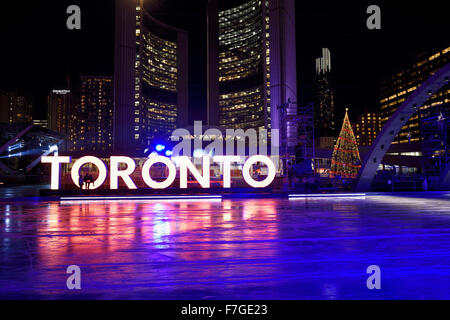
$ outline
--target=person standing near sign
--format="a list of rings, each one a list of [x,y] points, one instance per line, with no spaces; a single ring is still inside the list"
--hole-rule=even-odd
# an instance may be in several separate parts
[[[91,178],[88,172],[87,171],[84,177],[84,182],[86,185],[86,190],[89,190],[89,187],[91,182]]]
[[[79,173],[79,177],[78,181],[80,189],[80,194],[82,193],[84,182],[84,180],[81,173]]]

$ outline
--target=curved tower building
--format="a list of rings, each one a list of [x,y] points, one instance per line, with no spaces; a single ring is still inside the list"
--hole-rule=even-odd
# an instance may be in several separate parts
[[[289,101],[297,102],[296,61],[295,20],[294,0],[251,0],[239,1],[209,0],[208,6],[208,125],[219,125],[226,128],[241,129],[257,128],[278,129],[287,130],[289,146],[295,145],[297,136],[296,127],[293,123],[281,123],[279,107]],[[297,115],[297,106],[294,104],[288,104],[287,115]]]
[[[144,0],[116,0],[115,79],[115,116],[114,149],[116,153],[127,154],[135,156],[143,156],[143,152],[153,140],[170,133],[177,127],[187,126],[188,88],[188,40],[186,32],[163,23],[152,17],[146,9]]]

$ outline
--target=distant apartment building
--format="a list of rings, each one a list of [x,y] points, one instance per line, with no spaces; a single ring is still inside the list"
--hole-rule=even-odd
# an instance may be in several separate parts
[[[47,123],[48,129],[55,131],[64,135],[68,135],[69,129],[69,122],[71,102],[71,91],[67,89],[55,89],[50,92],[47,101],[48,101],[47,118]]]
[[[0,93],[0,122],[4,123],[13,124],[32,124],[33,118],[32,120],[33,105],[30,99],[27,97],[14,92],[10,92],[6,93]]]
[[[48,120],[46,119],[33,119],[33,124],[34,126],[38,126],[42,128],[48,128]]]
[[[382,82],[381,90],[380,113],[382,126],[386,123],[390,117],[412,92],[416,89],[435,72],[450,62],[450,47],[424,57],[413,65],[404,69]],[[420,106],[418,113],[411,118],[402,129],[392,144],[402,144],[414,142],[420,142],[422,137],[420,125],[420,118],[427,117],[430,113],[434,113],[441,107],[448,104],[450,97],[450,89],[448,85],[437,92],[433,94],[423,106]]]
[[[400,165],[408,163],[410,173],[420,170],[428,175],[434,175],[438,176],[450,157],[449,142],[448,137],[450,133],[450,87],[448,83],[438,91],[430,93],[430,97],[425,104],[419,107],[417,112],[403,127],[393,142],[387,156],[391,162]],[[427,80],[430,76],[450,62],[450,47],[420,57],[413,65],[403,69],[382,82],[380,108],[381,125],[384,125],[408,96]]]
[[[69,151],[73,153],[84,153],[88,152],[99,155],[107,155],[112,151],[113,143],[114,105],[114,80],[112,76],[81,76],[80,80],[80,101],[74,105],[70,117]]]
[[[376,113],[363,113],[358,119],[354,126],[356,141],[357,139],[358,146],[371,146],[374,141],[381,130],[382,129],[381,120],[380,116]]]
[[[62,134],[64,138],[64,143],[60,144],[61,151],[66,152],[68,149],[68,142],[70,130],[70,121],[71,109],[73,102],[73,96],[70,90],[66,88],[52,89],[47,99],[47,128],[58,133]]]
[[[8,96],[6,93],[2,92],[0,92],[0,123],[9,123],[9,107]]]

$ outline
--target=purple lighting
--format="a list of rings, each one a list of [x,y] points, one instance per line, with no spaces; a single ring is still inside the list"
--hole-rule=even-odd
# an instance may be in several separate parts
[[[0,266],[0,298],[50,299],[55,298],[76,299],[82,296],[103,299],[226,299],[449,299],[450,273],[450,214],[450,202],[445,194],[403,195],[392,196],[374,195],[363,199],[339,199],[324,197],[309,198],[302,201],[291,201],[287,199],[221,199],[213,197],[194,198],[178,196],[176,201],[166,197],[116,197],[109,201],[99,201],[107,197],[100,197],[95,201],[76,200],[83,197],[64,197],[60,201],[43,201],[37,202],[13,201],[0,203]],[[67,291],[65,267],[74,264],[79,265],[82,271],[82,291]],[[366,268],[371,265],[379,265],[382,273],[382,290],[368,290],[366,286]]]

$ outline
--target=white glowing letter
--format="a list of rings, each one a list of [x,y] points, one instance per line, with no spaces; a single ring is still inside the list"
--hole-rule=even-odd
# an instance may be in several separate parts
[[[231,169],[231,163],[234,162],[239,162],[241,157],[237,156],[215,156],[214,158],[214,162],[217,162],[222,163],[223,161],[223,187],[226,188],[230,188],[231,186],[231,177],[230,173]]]
[[[99,174],[97,180],[92,183],[92,187],[89,189],[96,189],[102,185],[106,179],[107,173],[107,169],[105,165],[101,160],[96,157],[90,156],[86,156],[77,160],[74,164],[71,171],[71,176],[74,183],[78,188],[80,187],[78,181],[80,168],[87,163],[91,163],[98,167]],[[84,184],[82,189],[86,189],[86,184]]]
[[[118,178],[121,177],[125,183],[128,189],[137,189],[137,187],[129,176],[133,173],[136,167],[135,161],[129,157],[113,156],[110,159],[110,190],[118,190]],[[128,167],[124,170],[119,170],[119,163],[125,163]]]
[[[142,176],[144,181],[150,188],[157,189],[164,189],[170,186],[174,181],[176,177],[176,168],[173,162],[169,158],[161,156],[152,156],[147,160],[143,166],[142,171]],[[161,182],[154,181],[150,176],[150,170],[154,163],[161,163],[165,164],[168,170],[168,176],[165,181]]]
[[[276,173],[275,166],[271,159],[265,156],[260,155],[256,155],[249,158],[245,163],[242,170],[243,176],[245,181],[251,186],[255,188],[263,188],[271,184],[275,177]],[[268,174],[266,178],[261,181],[257,181],[252,178],[250,174],[250,170],[254,164],[258,162],[264,163],[268,169]]]
[[[71,158],[67,156],[45,156],[41,157],[41,163],[50,163],[51,165],[51,190],[58,190],[59,188],[60,165],[62,163],[69,163],[71,162]]]
[[[209,156],[203,156],[203,177],[199,172],[194,165],[187,156],[183,156],[179,158],[180,172],[180,188],[185,189],[187,188],[187,171],[189,170],[197,181],[198,181],[203,188],[210,188],[210,160]]]

